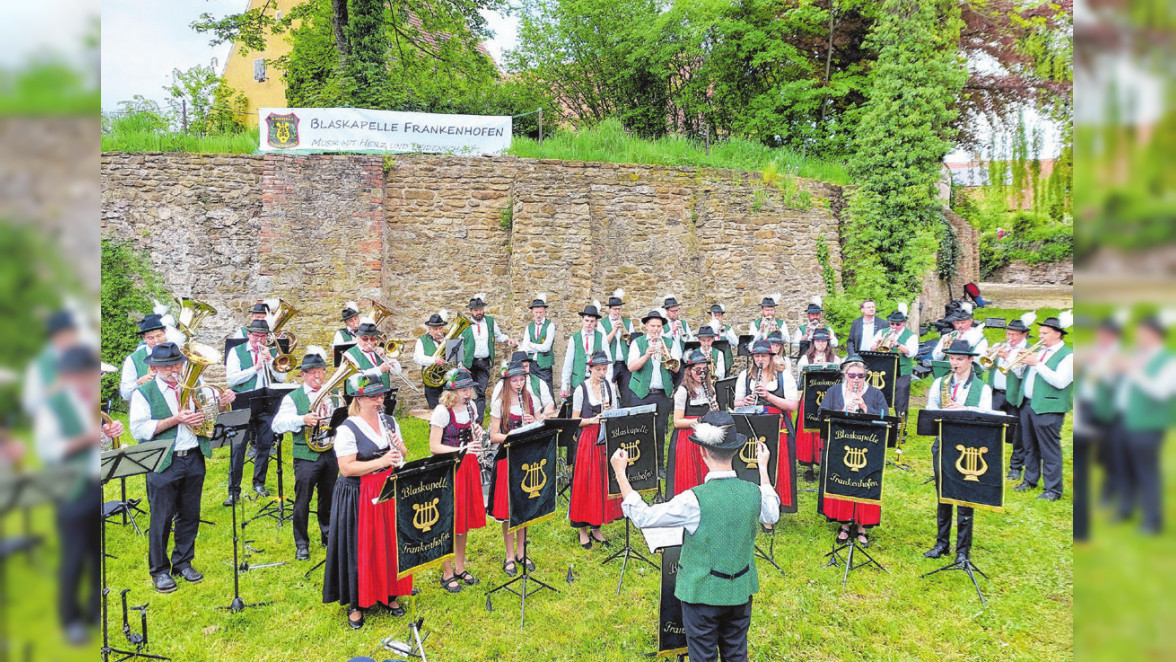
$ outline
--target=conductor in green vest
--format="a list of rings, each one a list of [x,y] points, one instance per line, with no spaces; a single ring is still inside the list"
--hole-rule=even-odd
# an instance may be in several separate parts
[[[1074,369],[1072,349],[1064,344],[1064,337],[1072,321],[1072,312],[1066,311],[1055,317],[1049,317],[1039,324],[1038,334],[1042,347],[1021,360],[1021,366],[1012,370],[1021,381],[1021,424],[1024,448],[1025,466],[1022,482],[1013,489],[1020,492],[1036,488],[1040,479],[1044,479],[1043,492],[1037,498],[1049,501],[1057,501],[1063,493],[1061,430],[1065,416],[1072,408],[1072,398]]]
[[[758,578],[754,560],[754,545],[759,523],[770,525],[778,522],[780,502],[767,474],[770,452],[765,443],[757,443],[757,458],[760,469],[760,485],[739,479],[732,469],[732,458],[747,442],[747,436],[737,433],[732,416],[725,412],[709,412],[696,423],[689,439],[698,446],[708,471],[703,484],[681,493],[668,502],[649,507],[631,487],[625,475],[629,455],[621,448],[610,459],[623,497],[621,510],[638,527],[684,527],[684,533],[675,593],[681,604],[690,662],[712,662],[720,658],[726,662],[747,661],[747,635],[751,619],[752,597],[758,590]]]

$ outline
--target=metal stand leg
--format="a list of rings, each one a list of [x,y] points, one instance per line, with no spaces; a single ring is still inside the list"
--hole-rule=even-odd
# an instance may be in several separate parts
[[[282,446],[282,436],[274,439],[275,456],[277,465],[277,478],[278,488],[276,496],[270,497],[270,501],[247,521],[251,522],[262,517],[273,517],[277,522],[280,528],[285,521],[293,518],[292,510],[288,517],[286,513],[286,503],[293,501],[284,495]]]
[[[981,591],[974,573],[978,573],[986,579],[990,579],[985,573],[972,563],[971,558],[966,558],[961,562],[955,562],[922,575],[921,578],[925,578],[931,575],[941,572],[951,570],[961,570],[965,572],[971,580],[982,605],[986,605],[986,601]]]
[[[843,589],[846,585],[850,571],[857,570],[872,565],[889,574],[888,570],[869,554],[863,546],[857,542],[852,534],[846,541],[839,543],[834,539],[831,550],[825,555],[829,560],[820,567],[839,567],[844,563],[843,582]],[[854,563],[854,553],[864,555],[867,560],[860,563]],[[839,555],[841,551],[846,551],[846,557],[843,561]]]
[[[769,544],[768,551],[766,554],[758,544],[755,545],[755,556],[768,562],[783,574],[783,570],[774,559],[774,528],[771,533],[767,534],[769,538]]]
[[[146,621],[146,604],[135,609],[142,611],[142,633],[134,651],[119,649],[111,646],[109,640],[109,607],[108,603],[110,588],[107,582],[107,567],[106,536],[105,522],[101,527],[100,550],[100,555],[102,590],[102,643],[101,654],[103,662],[109,662],[112,655],[119,662],[136,658],[141,658],[159,660],[171,660],[167,657],[156,655],[145,652],[148,645]],[[132,641],[127,620],[126,595],[129,589],[122,592],[122,597],[124,613],[124,631],[129,641]]]
[[[616,594],[619,595],[627,567],[627,563],[630,557],[638,559],[647,563],[655,569],[661,570],[659,566],[636,550],[631,547],[631,521],[625,518],[625,542],[622,548],[604,560],[601,564],[605,564],[622,557],[621,573],[618,581]]]
[[[524,561],[521,565],[522,571],[519,576],[499,586],[492,589],[487,593],[486,606],[487,611],[492,611],[492,595],[498,591],[505,590],[515,594],[521,598],[520,630],[525,624],[525,608],[526,596],[534,594],[544,589],[548,589],[556,592],[560,592],[553,587],[530,575],[525,560],[529,558],[526,551],[529,541],[529,536],[524,538],[523,547],[523,557]],[[511,586],[517,582],[522,582],[522,586],[517,590]],[[538,584],[537,588],[532,589],[528,588],[529,583]]]
[[[269,567],[284,564],[278,563],[250,566],[247,560],[239,561],[239,547],[240,539],[243,534],[245,524],[238,525],[237,510],[238,506],[243,507],[242,500],[238,499],[232,509],[233,541],[234,593],[234,597],[229,606],[223,606],[218,608],[236,613],[241,611],[246,607],[266,606],[271,602],[245,603],[240,595],[239,584],[240,573],[253,568]],[[254,551],[248,545],[249,541],[245,541],[243,546],[247,549]]]

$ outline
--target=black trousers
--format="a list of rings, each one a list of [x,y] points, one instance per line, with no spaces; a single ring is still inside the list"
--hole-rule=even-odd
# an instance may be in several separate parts
[[[432,387],[425,385],[423,389],[427,404],[430,409],[435,409],[439,403],[440,397],[444,390],[443,387]]]
[[[628,387],[631,374],[627,367],[627,362],[623,361],[615,361],[613,365],[613,371],[614,381],[617,387],[619,401],[623,403],[631,401],[631,392]]]
[[[61,555],[59,573],[58,613],[61,624],[67,626],[77,623],[95,624],[100,618],[100,551],[102,489],[98,481],[89,481],[77,499],[58,503],[55,516],[58,538],[61,543]],[[83,577],[89,591],[83,591]]]
[[[1025,464],[1025,453],[1023,439],[1023,426],[1018,425],[1013,435],[1007,441],[1013,446],[1008,467],[1009,471],[1022,471]],[[1007,399],[1006,391],[993,389],[993,409],[1020,418],[1021,408],[1011,404]]]
[[[311,498],[317,490],[317,508],[316,512],[321,541],[325,546],[330,525],[330,513],[335,484],[338,477],[338,464],[334,451],[327,451],[320,454],[319,458],[313,461],[295,458],[293,462],[295,485],[295,495],[292,526],[296,547],[309,547],[308,524]]]
[[[470,372],[475,384],[475,404],[477,411],[478,422],[483,421],[486,407],[486,392],[490,377],[491,366],[491,362],[489,358],[474,358]]]
[[[253,419],[250,425],[250,437],[256,450],[254,460],[253,487],[265,486],[268,467],[269,458],[274,442],[274,436],[272,428],[273,415],[269,414],[264,414]],[[239,494],[243,475],[246,453],[246,443],[240,443],[232,447],[230,458],[230,480],[228,490],[230,494]]]
[[[895,383],[894,411],[896,416],[903,417],[909,410],[911,383],[911,375],[906,375],[897,377]]]
[[[655,404],[657,408],[655,416],[655,444],[657,464],[659,474],[666,469],[666,440],[669,417],[672,412],[673,403],[672,399],[665,395],[664,390],[660,389],[651,389],[645,398],[638,398],[633,393],[630,406]]]
[[[1036,486],[1040,480],[1044,478],[1043,490],[1063,494],[1062,459],[1060,435],[1064,417],[1062,413],[1037,414],[1028,402],[1022,405],[1020,415],[1025,453],[1025,468],[1023,480],[1030,485]]]
[[[205,475],[205,459],[198,449],[194,449],[183,457],[173,456],[171,465],[164,472],[153,472],[146,475],[147,498],[150,505],[149,550],[148,558],[150,574],[154,575],[180,570],[191,565],[200,521],[201,498]],[[167,550],[172,531],[174,518],[174,546],[169,563]]]
[[[747,637],[751,620],[752,599],[745,604],[734,606],[714,606],[681,602],[683,620],[687,641],[689,660],[693,662],[714,662],[720,658],[725,662],[744,662],[748,659],[747,648]]]
[[[546,368],[539,368],[536,362],[532,362],[530,368],[530,373],[536,376],[541,380],[547,383],[549,389],[554,395],[555,391],[553,384],[553,368],[550,366]]]
[[[974,508],[965,506],[956,507],[951,504],[937,503],[937,531],[936,544],[949,545],[953,507],[956,511],[957,537],[956,546],[957,554],[963,554],[970,557],[970,551],[972,544],[974,517]],[[931,447],[933,467],[935,472],[936,484],[939,483],[938,469],[939,465],[939,445],[940,441],[937,437]]]
[[[1091,434],[1080,432],[1074,432],[1074,458],[1073,462],[1074,480],[1074,497],[1073,536],[1074,540],[1083,541],[1088,540],[1090,528],[1090,461],[1094,453],[1095,439]]]
[[[1142,528],[1151,532],[1159,532],[1162,527],[1162,488],[1160,458],[1160,452],[1166,431],[1129,431],[1123,428],[1119,443],[1123,446],[1126,468],[1125,480],[1120,489],[1122,494],[1120,502],[1119,515],[1126,518],[1133,514],[1138,503],[1142,508]]]

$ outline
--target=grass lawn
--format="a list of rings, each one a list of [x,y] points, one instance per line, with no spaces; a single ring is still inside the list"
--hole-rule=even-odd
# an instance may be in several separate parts
[[[755,599],[750,639],[752,660],[930,659],[1067,659],[1073,656],[1072,444],[1064,443],[1067,498],[1051,504],[1008,489],[1005,514],[977,511],[973,559],[993,580],[979,579],[989,605],[982,607],[966,575],[956,572],[918,577],[948,561],[922,558],[935,534],[935,496],[930,477],[930,438],[910,437],[905,451],[913,471],[887,470],[882,525],[872,531],[870,552],[889,572],[868,568],[851,573],[847,587],[841,588],[842,568],[821,568],[835,529],[815,512],[815,492],[800,491],[800,513],[783,516],[776,533],[775,554],[784,574],[758,560],[761,588]],[[112,595],[113,636],[122,643],[118,591],[130,587],[130,604],[150,603],[151,651],[178,660],[346,660],[354,656],[393,657],[375,652],[383,637],[403,638],[405,622],[378,608],[369,611],[366,628],[356,633],[346,627],[343,607],[321,603],[322,570],[303,576],[326,552],[313,546],[311,562],[295,562],[290,525],[263,518],[247,525],[245,536],[256,550],[249,563],[287,562],[283,566],[251,570],[241,575],[241,593],[246,602],[273,601],[235,615],[217,608],[229,604],[233,596],[232,539],[229,511],[220,505],[226,494],[228,452],[220,449],[208,464],[202,515],[215,524],[201,526],[195,565],[207,578],[166,596],[154,593],[146,565],[147,539],[122,526],[108,526]],[[404,604],[425,619],[427,655],[437,660],[634,660],[654,650],[659,582],[656,570],[630,563],[619,598],[615,594],[620,566],[600,563],[612,550],[581,550],[565,520],[553,519],[533,527],[529,552],[539,567],[535,575],[560,589],[558,594],[543,591],[528,601],[526,628],[520,630],[518,598],[495,597],[492,613],[485,610],[486,590],[504,580],[500,527],[494,523],[471,534],[469,568],[483,583],[452,596],[438,587],[439,568],[416,575],[423,594]],[[9,565],[14,640],[26,641],[30,624],[53,621],[51,600],[53,553],[48,551],[29,560],[18,559]],[[406,416],[401,421],[413,458],[427,452],[426,423]],[[42,533],[52,532],[51,512],[40,510],[33,528]],[[614,546],[624,538],[622,521],[604,528]],[[287,493],[292,495],[292,465],[286,444],[284,479]],[[915,384],[912,410],[922,406],[927,381]],[[144,497],[143,479],[128,480],[130,496]],[[263,504],[255,501],[244,506],[250,516]],[[109,485],[106,498],[117,496],[117,485]],[[272,462],[268,486],[277,487]],[[576,581],[564,582],[570,567]]]

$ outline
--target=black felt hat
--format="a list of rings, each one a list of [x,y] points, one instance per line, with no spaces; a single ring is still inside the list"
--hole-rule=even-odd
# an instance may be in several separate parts
[[[245,328],[248,333],[270,333],[270,328],[268,322],[265,320],[251,320]]]
[[[667,294],[664,299],[663,304],[663,308],[668,309],[681,306],[681,305],[674,295],[670,294]]]
[[[445,390],[457,390],[470,387],[474,387],[475,383],[470,372],[463,368],[457,368],[449,371],[446,375],[443,386]]]
[[[602,317],[595,305],[585,305],[584,310],[577,314],[581,316],[590,316],[599,319]]]
[[[530,306],[531,309],[538,308],[547,308],[549,307],[546,300],[546,293],[541,292],[536,295]]]
[[[718,411],[713,411],[705,414],[694,426],[693,432],[688,436],[691,441],[703,447],[721,450],[732,450],[740,448],[747,443],[747,437],[737,432],[734,419],[729,413]]]
[[[828,329],[824,327],[817,328],[813,331],[812,340],[830,340],[830,334]]]
[[[355,302],[349,301],[344,304],[341,314],[342,321],[345,321],[359,315],[358,306]]]
[[[477,293],[470,299],[468,308],[471,310],[485,308],[485,300],[486,296],[485,293]]]
[[[604,351],[595,351],[592,355],[588,362],[588,366],[607,365],[612,364],[607,355]]]
[[[770,346],[770,342],[761,338],[760,340],[755,341],[751,348],[751,352],[753,355],[760,354],[771,354],[773,353]]]
[[[706,337],[710,337],[712,338],[717,337],[716,331],[709,326],[703,326],[697,331],[696,337],[701,338]]]
[[[49,317],[46,323],[46,327],[48,335],[53,335],[63,331],[77,329],[77,324],[74,315],[71,311],[63,309],[55,312]]]
[[[651,319],[658,319],[664,324],[668,321],[660,310],[651,310],[647,315],[642,318],[642,324],[647,323]]]
[[[250,311],[251,314],[266,314],[270,313],[268,305],[263,302],[256,302],[252,307]]]
[[[100,369],[101,363],[97,354],[92,347],[84,345],[76,345],[65,350],[58,359],[56,365],[59,372],[66,374],[89,373]]]
[[[326,368],[327,364],[320,347],[311,346],[304,355],[298,370],[304,371],[315,368]]]
[[[145,361],[148,365],[157,366],[171,365],[177,363],[183,362],[187,360],[176,343],[172,342],[165,342],[157,345],[152,349],[151,353]]]
[[[711,305],[710,312],[713,314],[725,314],[725,308],[720,304],[715,304]]]
[[[157,314],[148,314],[140,321],[138,329],[141,335],[153,330],[164,329],[165,327],[162,321],[162,316]]]
[[[437,313],[433,313],[425,323],[425,326],[430,327],[442,327],[446,325],[445,320]]]
[[[970,344],[967,340],[960,339],[953,341],[948,349],[944,351],[944,354],[949,355],[958,355],[977,356],[977,352],[973,351]]]
[[[699,364],[704,364],[708,363],[708,358],[701,350],[695,350],[688,353],[683,362],[685,365],[689,366]]]
[[[357,397],[371,397],[385,394],[390,390],[378,376],[360,374],[350,378],[352,394]]]

